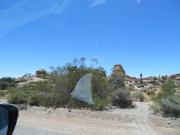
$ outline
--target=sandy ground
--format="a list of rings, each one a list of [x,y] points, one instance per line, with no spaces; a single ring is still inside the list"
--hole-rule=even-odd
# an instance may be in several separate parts
[[[148,103],[144,103],[136,102],[137,107],[133,109],[114,109],[107,111],[100,112],[96,112],[81,110],[69,110],[64,108],[54,109],[56,110],[51,109],[47,109],[40,107],[32,107],[27,110],[20,111],[20,115],[14,135],[180,135],[180,119],[171,118],[164,118],[160,116],[153,115],[148,109],[149,107]]]

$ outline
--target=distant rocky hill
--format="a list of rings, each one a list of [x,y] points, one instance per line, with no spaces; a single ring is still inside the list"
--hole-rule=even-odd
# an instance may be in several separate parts
[[[180,85],[180,74],[175,74],[168,76],[160,76],[156,77],[158,76],[143,77],[142,73],[139,78],[130,76],[126,74],[126,73],[122,65],[120,64],[116,64],[116,66],[115,64],[111,75],[110,78],[111,79],[116,76],[117,77],[121,78],[120,79],[125,85],[127,87],[137,90],[152,88],[156,88],[160,87],[163,83],[165,83],[167,79],[171,79],[174,80],[174,81],[176,85]],[[121,85],[122,83],[121,81]]]
[[[157,88],[161,86],[166,80],[170,78],[170,79],[174,80],[174,81],[176,85],[180,85],[180,72],[179,74],[175,74],[168,76],[158,76],[143,77],[142,74],[139,78],[137,77],[133,77],[126,74],[125,70],[121,64],[115,64],[113,68],[112,73],[109,77],[108,76],[109,80],[114,80],[118,82],[115,82],[119,84],[119,86],[125,86],[135,90],[147,89],[152,88]],[[35,82],[42,81],[46,80],[48,76],[48,72],[46,70],[42,69],[38,70],[37,70],[35,75],[33,75],[27,74],[22,77],[16,78],[16,83],[17,81],[18,85],[22,85],[27,84],[31,82]]]
[[[174,80],[175,84],[176,85],[180,85],[180,74],[172,74],[174,75],[167,76],[151,77],[153,76],[149,77],[142,78],[142,82],[141,83],[141,78],[131,77],[132,76],[127,76],[126,81],[126,86],[132,86],[134,85],[136,89],[147,88],[156,87],[160,87],[167,79],[171,79]]]

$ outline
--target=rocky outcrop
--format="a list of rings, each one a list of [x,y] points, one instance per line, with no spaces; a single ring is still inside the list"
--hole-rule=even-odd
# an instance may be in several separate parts
[[[47,71],[43,69],[39,69],[41,70],[37,70],[36,73],[36,77],[41,78],[46,78],[47,74]]]
[[[169,78],[174,79],[178,77],[180,77],[180,74],[172,74],[174,75],[170,75]]]
[[[171,79],[173,79],[176,85],[180,85],[180,74],[175,74],[168,77]]]
[[[126,74],[124,69],[121,64],[116,65],[114,66],[112,76],[116,76],[120,77],[121,80],[124,81],[126,80]]]
[[[46,79],[39,78],[34,76],[33,76],[30,78],[25,80],[18,83],[18,87],[19,85],[20,87],[34,82],[39,82],[46,81]]]
[[[124,69],[121,64],[118,64],[114,66],[113,71],[111,75],[110,80],[114,83],[116,87],[121,88],[119,87],[124,87],[125,86],[126,74]]]
[[[141,90],[152,88],[150,89],[156,88],[160,88],[162,85],[163,84],[169,79],[172,79],[175,83],[175,85],[180,85],[180,74],[173,74],[175,75],[166,76],[168,75],[164,76],[160,76],[156,77],[158,76],[143,77],[141,81],[141,78],[139,78],[128,76],[127,75],[125,83],[126,87],[128,87],[132,89],[139,90],[143,89]],[[140,84],[143,83],[143,85]]]

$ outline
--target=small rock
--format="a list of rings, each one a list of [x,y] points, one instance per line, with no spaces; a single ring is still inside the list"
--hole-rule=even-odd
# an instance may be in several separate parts
[[[171,125],[171,122],[169,121],[166,122],[168,123],[166,124]]]
[[[72,112],[69,108],[68,111],[68,112]]]

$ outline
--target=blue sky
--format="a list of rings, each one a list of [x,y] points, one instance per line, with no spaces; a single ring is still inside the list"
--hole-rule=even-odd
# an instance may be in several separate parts
[[[180,73],[180,0],[52,0],[0,0],[0,56],[1,60],[0,69],[0,77],[5,76],[21,76],[26,73],[34,73],[35,70],[43,68],[47,69],[51,66],[63,65],[72,61],[74,58],[87,57],[88,59],[95,58],[99,59],[99,64],[105,68],[109,75],[114,64],[122,64],[129,75],[138,77],[141,72],[146,76],[155,75],[162,75]]]

